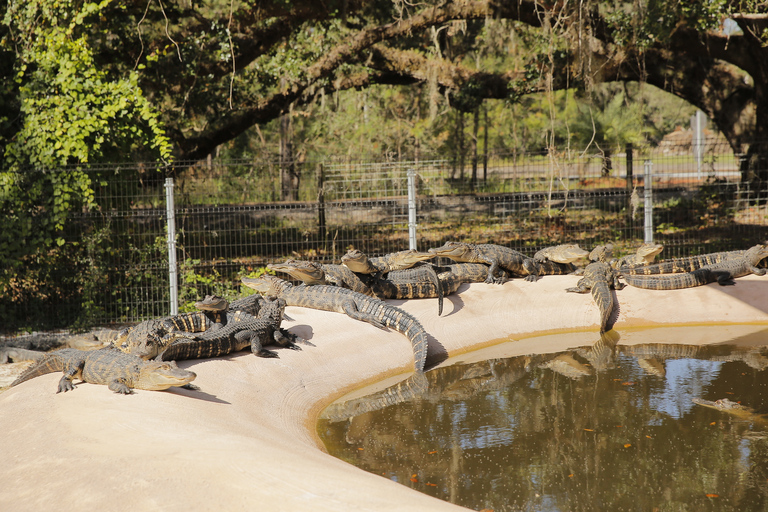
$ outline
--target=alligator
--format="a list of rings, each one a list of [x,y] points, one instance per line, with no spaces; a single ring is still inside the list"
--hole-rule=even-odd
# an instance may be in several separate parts
[[[647,242],[640,245],[640,246],[635,253],[622,257],[612,262],[612,267],[619,269],[626,267],[634,267],[642,265],[647,265],[651,264],[657,255],[663,250],[664,245]]]
[[[396,270],[408,269],[420,262],[434,258],[435,254],[420,252],[413,249],[388,254],[384,256],[370,258],[359,250],[354,249],[349,251],[341,258],[342,264],[354,272],[361,274],[382,274]]]
[[[704,266],[694,271],[681,274],[664,275],[656,276],[624,275],[625,282],[633,286],[646,289],[661,290],[671,290],[689,288],[704,285],[715,281],[722,286],[735,284],[733,279],[751,274],[763,276],[767,271],[756,266],[759,261],[768,256],[768,245],[758,244],[749,249],[740,257],[731,258],[718,263]]]
[[[504,276],[497,277],[496,274],[499,269],[503,269],[516,276],[526,277],[526,280],[537,280],[535,264],[532,259],[515,250],[503,246],[492,244],[479,244],[475,245],[462,242],[456,242],[448,241],[441,247],[429,249],[429,252],[440,257],[447,257],[457,262],[482,263],[489,265],[484,283],[493,283],[502,284],[505,280]]]
[[[110,390],[122,394],[132,394],[132,389],[153,390],[163,390],[176,386],[186,386],[197,377],[195,373],[184,369],[178,368],[174,362],[145,361],[134,355],[124,353],[111,347],[91,351],[84,351],[76,349],[62,349],[50,352],[22,373],[10,386],[14,386],[38,376],[63,370],[64,374],[59,383],[57,393],[74,389],[73,380],[76,378],[88,383],[107,385]]]
[[[742,405],[727,398],[723,398],[718,400],[713,401],[697,398],[691,399],[695,404],[725,412],[741,420],[758,423],[762,426],[768,426],[768,415],[756,413],[753,409]]]
[[[290,259],[282,263],[268,264],[267,268],[273,271],[285,273],[289,274],[292,278],[300,280],[308,285],[319,285],[317,284],[340,286],[370,296],[375,296],[369,285],[365,282],[353,271],[343,265],[330,265],[313,262]]]
[[[548,261],[564,264],[571,264],[588,256],[590,252],[580,248],[577,244],[562,244],[554,246],[546,247],[536,252],[532,259],[538,263]]]
[[[718,252],[679,258],[674,258],[654,264],[626,265],[620,266],[619,269],[623,274],[636,275],[648,275],[691,272],[705,266],[716,264],[732,259],[737,259],[743,256],[745,252],[744,250]]]
[[[408,313],[381,300],[344,288],[326,285],[308,286],[295,286],[291,283],[271,275],[264,275],[259,278],[241,278],[242,283],[266,295],[279,297],[285,300],[287,305],[306,307],[327,311],[343,313],[354,319],[367,322],[380,328],[390,327],[406,335],[413,345],[415,369],[420,372],[424,370],[428,343],[427,333],[417,319]]]
[[[593,248],[588,255],[588,259],[593,262],[601,262],[610,263],[614,259],[613,254],[613,244],[606,244],[604,245],[599,245]]]
[[[260,311],[258,318],[242,311],[235,312],[224,327],[214,330],[208,331],[185,338],[176,339],[169,347],[157,347],[158,355],[157,360],[173,360],[208,358],[220,356],[245,349],[250,346],[252,353],[260,357],[273,358],[278,354],[263,347],[275,343],[281,346],[296,350],[301,350],[292,340],[282,334],[279,328],[286,304],[285,300],[277,298],[267,303]]]
[[[196,302],[195,305],[200,311],[179,314],[163,319],[163,326],[168,333],[174,333],[179,331],[186,332],[202,332],[211,329],[216,329],[221,327],[227,323],[227,310],[230,304],[227,300],[215,295],[207,295],[203,301]]]
[[[592,295],[595,302],[599,307],[601,316],[600,327],[600,333],[608,331],[612,328],[613,320],[618,314],[618,304],[614,299],[611,289],[621,290],[624,286],[619,280],[619,273],[607,263],[599,261],[590,264],[584,269],[583,276],[577,283],[577,287],[570,287],[566,289],[567,292],[584,293],[591,290]]]

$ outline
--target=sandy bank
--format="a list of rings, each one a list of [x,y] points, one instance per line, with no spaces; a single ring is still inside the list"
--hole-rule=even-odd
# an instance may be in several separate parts
[[[118,396],[103,386],[83,384],[67,394],[54,394],[60,374],[45,375],[0,394],[0,510],[57,510],[84,506],[93,510],[284,510],[288,511],[349,510],[440,510],[461,509],[353,467],[324,453],[313,427],[322,408],[334,399],[367,383],[409,372],[413,360],[409,341],[398,332],[381,330],[338,314],[291,307],[284,326],[316,344],[301,351],[279,350],[280,359],[262,359],[245,352],[230,357],[180,363],[196,372],[199,391],[138,392],[130,396]],[[565,349],[545,336],[525,337],[534,333],[576,329],[573,347],[597,336],[598,311],[590,295],[566,294],[564,288],[575,285],[576,276],[551,276],[533,284],[518,279],[501,286],[474,284],[447,298],[443,316],[438,318],[436,300],[391,301],[419,318],[430,335],[430,356],[432,363],[482,346],[495,346],[502,338],[526,339],[492,348],[508,356]],[[715,285],[669,292],[641,290],[629,287],[617,293],[622,310],[616,328],[624,342],[632,342],[638,327],[680,324],[757,324],[733,329],[744,333],[768,328],[768,278],[751,276],[728,288]],[[707,341],[705,328],[699,341]]]

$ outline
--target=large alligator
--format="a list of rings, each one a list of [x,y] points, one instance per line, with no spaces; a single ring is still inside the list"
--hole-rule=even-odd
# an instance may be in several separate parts
[[[421,262],[434,258],[434,254],[421,252],[412,249],[389,254],[379,257],[369,257],[360,251],[354,249],[349,251],[341,258],[342,264],[346,266],[351,270],[357,273],[364,274],[382,274],[397,270],[408,269]]]
[[[519,252],[503,246],[492,244],[472,244],[449,241],[440,247],[430,249],[429,252],[440,257],[446,257],[458,262],[481,263],[489,265],[485,281],[487,283],[495,283],[500,284],[504,282],[504,277],[496,277],[497,272],[501,269],[505,270],[516,276],[526,277],[527,280],[536,280],[536,269],[533,260]]]
[[[157,347],[159,360],[174,360],[208,358],[225,355],[251,347],[251,352],[260,357],[278,357],[275,352],[265,349],[264,346],[274,344],[296,350],[301,350],[291,339],[283,335],[279,328],[281,323],[286,303],[283,299],[278,299],[269,302],[261,308],[258,318],[240,310],[233,314],[225,326],[215,330],[211,330],[177,339],[169,347]]]
[[[376,296],[368,284],[369,283],[363,281],[355,272],[343,265],[335,265],[323,264],[314,262],[289,259],[282,263],[267,264],[267,268],[276,272],[286,273],[308,285],[329,285],[340,286],[370,296]]]
[[[380,328],[390,327],[406,335],[411,342],[414,354],[414,365],[417,371],[423,371],[425,366],[428,341],[426,332],[418,320],[408,313],[381,300],[344,288],[326,285],[308,286],[297,286],[274,276],[264,275],[258,278],[241,278],[242,283],[266,295],[283,298],[288,306],[298,306],[347,314],[351,318],[369,323]]]
[[[599,261],[589,264],[584,270],[583,276],[577,283],[577,287],[570,287],[566,289],[567,292],[584,293],[591,290],[592,295],[595,302],[599,306],[601,319],[600,324],[600,332],[602,333],[611,329],[615,318],[618,313],[618,305],[614,299],[611,289],[621,290],[625,285],[618,281],[619,273],[607,263]]]
[[[624,275],[625,282],[633,286],[646,289],[661,290],[669,290],[689,288],[703,285],[717,281],[721,286],[734,284],[734,279],[751,274],[764,275],[767,271],[756,266],[763,258],[768,257],[768,245],[758,244],[747,250],[739,257],[730,258],[715,264],[706,265],[694,271],[680,274],[652,276],[640,275]]]
[[[145,361],[137,356],[124,353],[111,347],[87,352],[75,349],[62,349],[50,352],[22,373],[10,386],[14,386],[38,376],[63,370],[64,374],[59,383],[57,392],[68,391],[74,389],[73,380],[77,378],[89,383],[107,385],[109,389],[117,393],[126,394],[132,393],[132,389],[153,390],[163,390],[176,386],[186,386],[196,378],[196,373],[178,368],[174,362]]]
[[[705,266],[716,264],[732,259],[737,259],[745,255],[743,250],[710,253],[679,258],[674,258],[653,264],[649,264],[625,265],[618,267],[622,274],[637,275],[648,275],[691,272]]]

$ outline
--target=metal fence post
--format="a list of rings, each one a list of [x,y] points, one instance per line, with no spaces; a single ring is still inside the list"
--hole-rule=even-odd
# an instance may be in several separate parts
[[[175,218],[174,195],[174,179],[170,177],[165,179],[166,199],[167,227],[168,261],[169,269],[170,295],[170,315],[174,315],[178,314],[178,286],[175,235]]]
[[[649,243],[653,243],[653,220],[652,189],[652,173],[653,163],[650,159],[646,159],[644,165],[644,242]]]
[[[416,199],[415,178],[416,174],[413,169],[408,169],[407,174],[408,202],[408,217],[409,239],[409,249],[416,250]]]

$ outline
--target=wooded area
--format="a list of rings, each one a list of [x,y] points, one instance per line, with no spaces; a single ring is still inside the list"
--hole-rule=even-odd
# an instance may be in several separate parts
[[[63,243],[69,212],[98,210],[97,190],[116,178],[114,172],[93,173],[94,166],[120,164],[142,188],[187,171],[190,162],[235,159],[273,159],[279,162],[282,201],[298,199],[301,163],[345,155],[353,159],[450,158],[461,172],[457,179],[473,184],[483,160],[494,154],[546,152],[553,158],[573,151],[599,154],[605,175],[611,173],[612,156],[627,143],[653,146],[677,127],[685,126],[698,108],[706,114],[713,133],[725,138],[739,161],[744,183],[760,201],[768,180],[768,4],[752,0],[703,0],[673,3],[659,0],[554,2],[542,0],[490,1],[335,1],[49,0],[11,0],[4,5],[0,44],[0,201],[5,226],[0,235],[0,284],[7,288],[19,266],[48,257]]]

